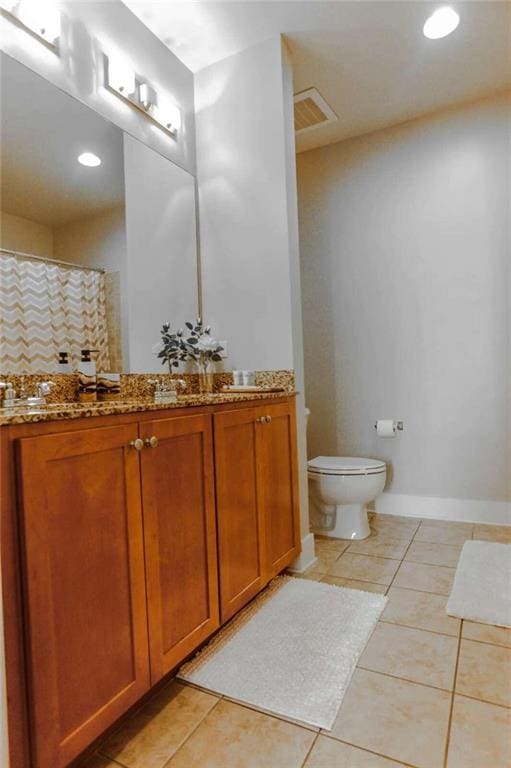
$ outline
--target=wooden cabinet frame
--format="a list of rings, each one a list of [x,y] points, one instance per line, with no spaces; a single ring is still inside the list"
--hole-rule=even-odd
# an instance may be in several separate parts
[[[23,540],[25,584],[25,608],[30,630],[27,634],[27,664],[30,698],[29,710],[33,731],[42,736],[33,743],[34,765],[64,766],[91,743],[97,735],[134,704],[150,687],[147,644],[145,572],[139,473],[137,452],[128,446],[137,436],[137,424],[121,425],[26,438],[16,445],[21,468],[28,470],[30,482],[24,483],[20,477],[21,510],[23,519]],[[51,550],[49,516],[44,510],[52,508],[51,500],[46,497],[45,476],[51,463],[58,462],[66,475],[70,474],[67,463],[107,452],[117,455],[123,470],[123,477],[119,477],[120,492],[118,510],[122,510],[121,534],[118,539],[125,552],[127,571],[126,619],[129,629],[130,643],[126,651],[133,667],[126,682],[107,699],[102,697],[102,707],[94,721],[86,720],[79,726],[72,726],[58,743],[51,738],[54,724],[59,722],[59,715],[68,708],[59,707],[57,645],[56,630],[67,633],[64,648],[68,646],[70,627],[55,627],[51,621],[58,599],[54,593],[49,554]],[[87,644],[83,632],[74,632],[81,653]],[[104,575],[96,572],[90,574],[89,584],[95,579],[101,591]],[[74,574],[87,565],[72,558]],[[119,602],[114,599],[109,607],[109,618]],[[95,659],[105,653],[101,640]],[[102,669],[113,669],[106,658]],[[76,611],[76,604],[82,597],[78,594],[71,610]],[[73,507],[73,500],[71,496],[63,502]],[[94,478],[90,477],[90,486],[94,488]]]
[[[0,564],[2,580],[4,627],[7,685],[9,741],[11,768],[32,768],[30,752],[30,737],[28,716],[26,663],[28,658],[27,625],[22,579],[22,563],[20,541],[20,522],[18,512],[20,499],[15,457],[17,441],[22,438],[114,426],[124,425],[131,430],[138,429],[138,434],[146,436],[148,423],[168,419],[191,418],[247,409],[274,407],[285,404],[292,409],[292,421],[294,430],[294,396],[284,396],[266,401],[243,403],[152,411],[27,424],[0,427],[0,448],[1,456],[0,479]],[[298,529],[296,547],[285,559],[287,564],[300,552]],[[295,507],[295,520],[298,527],[298,506]],[[295,491],[297,495],[297,483],[294,477]],[[264,581],[271,576],[266,574]]]
[[[159,540],[166,538],[160,526],[160,515],[166,512],[167,498],[157,493],[158,473],[152,449],[141,453],[142,485],[146,562],[147,597],[151,680],[153,684],[173,669],[219,627],[216,526],[215,513],[212,423],[210,415],[189,415],[149,421],[140,426],[140,436],[144,439],[157,438],[159,444],[155,451],[160,453],[180,439],[194,439],[199,447],[202,475],[199,488],[190,489],[199,499],[191,499],[187,489],[180,495],[179,502],[185,518],[192,510],[196,517],[200,516],[199,525],[204,524],[203,539],[196,555],[204,558],[205,562],[196,564],[196,591],[191,601],[184,606],[182,621],[190,620],[190,614],[197,611],[197,589],[204,587],[209,591],[207,597],[202,596],[206,616],[198,622],[191,620],[191,630],[167,647],[164,642],[164,631],[165,597],[162,584],[162,547]],[[175,577],[177,590],[183,591],[186,574],[175,567],[171,572]],[[186,534],[186,519],[176,520]],[[169,466],[167,472],[180,471],[180,467]],[[190,557],[189,553],[182,552],[186,558]],[[191,510],[185,509],[188,503]]]

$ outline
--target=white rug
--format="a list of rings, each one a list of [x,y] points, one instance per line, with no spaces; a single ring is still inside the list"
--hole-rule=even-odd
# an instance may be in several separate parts
[[[459,618],[511,628],[511,545],[482,541],[467,541],[464,545],[459,559],[452,589],[447,605],[447,613]]]
[[[304,579],[280,577],[228,625],[191,661],[181,668],[178,677],[211,691],[271,713],[329,730],[332,726],[358,660],[385,606],[387,598],[382,595],[344,588]]]

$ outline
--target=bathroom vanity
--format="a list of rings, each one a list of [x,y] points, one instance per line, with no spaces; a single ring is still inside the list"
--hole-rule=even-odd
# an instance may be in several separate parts
[[[175,669],[300,553],[294,395],[282,393],[273,395],[197,396],[194,405],[158,406],[72,408],[47,414],[5,419],[1,428],[2,470],[2,568],[11,758],[11,768],[59,768],[66,766],[153,687]]]

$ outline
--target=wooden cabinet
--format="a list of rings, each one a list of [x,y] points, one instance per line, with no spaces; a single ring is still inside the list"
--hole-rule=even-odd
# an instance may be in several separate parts
[[[207,415],[187,416],[158,420],[142,423],[140,433],[147,446],[141,453],[149,631],[151,678],[153,683],[175,667],[219,626],[213,456],[211,417]]]
[[[157,681],[177,667],[299,554],[299,541],[294,399],[285,396],[274,401],[142,413],[2,427],[1,540],[5,633],[11,768],[64,768],[145,694]]]
[[[233,615],[264,587],[264,567],[262,546],[264,537],[263,522],[258,496],[257,449],[257,409],[240,409],[215,415],[215,453],[220,595],[221,617],[223,623]]]
[[[265,584],[298,556],[300,549],[295,420],[294,402],[290,400],[280,404],[270,404],[256,408],[217,414],[215,418],[215,449],[221,619],[225,621],[257,594]]]
[[[257,412],[259,436],[257,461],[258,473],[258,496],[263,513],[264,527],[263,568],[266,582],[275,576],[292,562],[300,553],[298,478],[296,446],[296,425],[294,401],[259,408]]]
[[[137,436],[137,425],[121,425],[26,438],[19,441],[22,532],[28,642],[27,657],[33,764],[35,768],[58,768],[66,765],[149,688],[143,537],[137,452],[128,446]]]

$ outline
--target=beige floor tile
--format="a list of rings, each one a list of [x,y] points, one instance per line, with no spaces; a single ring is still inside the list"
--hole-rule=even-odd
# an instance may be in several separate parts
[[[456,567],[462,549],[462,545],[450,545],[418,541],[413,541],[410,546],[404,560],[425,564]]]
[[[306,571],[302,573],[295,573],[291,572],[290,574],[292,577],[319,581],[326,575],[322,572],[312,569]]]
[[[165,764],[219,700],[219,698],[200,690],[173,682],[123,725],[121,729],[110,737],[100,749],[101,753],[115,760],[128,768],[162,768]]]
[[[393,526],[396,528],[400,527],[404,530],[408,529],[415,531],[422,522],[420,518],[381,514],[376,513],[371,518],[371,523],[376,527],[389,527]]]
[[[303,768],[402,768],[402,764],[360,749],[324,736],[319,736]]]
[[[397,559],[401,560],[404,556],[409,545],[408,539],[403,540],[387,538],[387,536],[383,536],[376,534],[366,539],[352,542],[347,549],[348,553],[383,557]]]
[[[387,590],[387,586],[370,582],[355,580],[327,575],[322,577],[322,582],[333,584],[337,586],[366,591],[375,593],[384,594]]]
[[[370,520],[374,520],[373,519],[377,522],[381,521],[386,522],[407,522],[408,518],[401,516],[388,514],[384,514],[376,513],[373,509],[368,515]]]
[[[399,518],[401,519],[387,519],[387,516],[379,516],[377,515],[370,520],[371,532],[387,535],[390,538],[396,539],[411,540],[416,532],[420,524],[420,520]]]
[[[473,523],[466,522],[437,519],[431,518],[426,518],[422,519],[422,525],[437,527],[450,528],[454,530],[462,531],[466,534],[470,534],[473,528]]]
[[[338,551],[340,555],[346,549],[350,542],[349,540],[317,535],[315,535],[315,548],[316,552],[331,551]]]
[[[472,526],[459,523],[432,524],[428,522],[423,522],[419,528],[415,536],[415,541],[420,541],[450,545],[461,545],[467,540],[472,539]]]
[[[475,524],[473,531],[473,539],[492,541],[504,543],[511,543],[511,526],[498,526]]]
[[[392,585],[393,586],[443,595],[449,595],[455,573],[455,569],[442,566],[437,566],[414,563],[407,561],[403,561],[397,573]]]
[[[511,706],[511,649],[493,645],[466,640],[462,640],[461,644],[456,684],[457,693],[507,707]]]
[[[464,620],[462,628],[462,637],[473,640],[511,648],[511,629],[507,628],[501,627]]]
[[[511,710],[455,695],[447,764],[447,768],[508,768],[511,764],[511,740],[509,736],[511,727]]]
[[[100,755],[94,755],[84,762],[80,764],[79,768],[118,768],[118,763],[113,762],[107,758],[103,757]]]
[[[359,667],[447,690],[452,690],[453,686],[458,642],[457,638],[388,623],[379,623],[372,634],[358,663]]]
[[[313,570],[317,572],[325,574],[329,572],[332,567],[338,560],[342,553],[341,551],[335,550],[323,550],[319,552],[316,550],[316,561],[313,565]]]
[[[400,561],[385,558],[360,555],[345,552],[333,566],[329,569],[329,575],[358,580],[371,582],[386,585],[390,584],[400,564]]]
[[[316,736],[314,732],[227,701],[221,701],[194,732],[169,763],[168,768],[270,768],[300,768]]]
[[[418,592],[408,589],[390,587],[388,594],[388,602],[381,617],[383,621],[458,637],[460,625],[460,620],[446,615],[446,596],[423,592]]]
[[[450,693],[361,669],[357,669],[342,704],[332,730],[331,735],[351,744],[421,768],[441,768],[446,741],[450,704]]]

